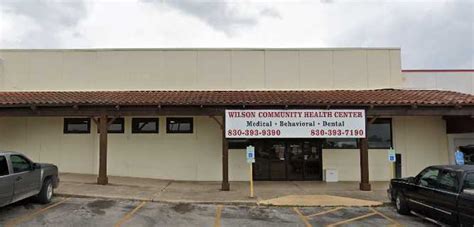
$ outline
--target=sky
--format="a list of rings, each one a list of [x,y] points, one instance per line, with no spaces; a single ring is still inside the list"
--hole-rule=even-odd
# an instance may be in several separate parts
[[[400,47],[402,51],[402,69],[474,69],[474,0],[407,0],[403,1],[391,0],[265,0],[128,0],[0,0],[0,48],[37,48],[41,49],[56,48],[189,48],[209,47],[310,48],[350,47]]]

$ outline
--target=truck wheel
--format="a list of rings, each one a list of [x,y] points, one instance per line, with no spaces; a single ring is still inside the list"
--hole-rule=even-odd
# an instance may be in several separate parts
[[[397,193],[395,200],[395,205],[396,209],[399,214],[406,215],[410,214],[410,210],[408,207],[407,201],[406,200],[402,193]]]
[[[49,178],[45,180],[43,184],[40,192],[37,197],[38,202],[44,204],[50,203],[52,199],[54,191],[52,182],[53,181]]]

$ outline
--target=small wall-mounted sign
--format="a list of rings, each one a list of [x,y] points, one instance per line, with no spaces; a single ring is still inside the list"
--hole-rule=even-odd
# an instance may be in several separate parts
[[[396,162],[396,154],[395,150],[391,148],[388,152],[388,161],[391,162]]]
[[[464,153],[458,150],[458,151],[455,152],[455,161],[456,165],[464,165]]]
[[[246,155],[247,163],[255,163],[255,147],[250,145],[251,146],[247,146],[246,151]]]

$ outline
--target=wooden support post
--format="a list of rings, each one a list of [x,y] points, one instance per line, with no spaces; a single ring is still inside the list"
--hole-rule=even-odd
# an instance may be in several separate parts
[[[369,191],[371,190],[371,186],[369,182],[369,173],[368,152],[368,139],[366,138],[362,138],[359,140],[360,144],[360,165],[361,175],[360,190],[365,191]]]
[[[229,179],[228,174],[228,158],[229,160],[228,153],[228,142],[226,138],[225,125],[225,117],[224,115],[221,127],[222,131],[222,178],[222,185],[221,190],[224,191],[229,191],[230,189]]]
[[[99,175],[97,179],[97,183],[103,185],[104,185],[108,184],[107,169],[107,148],[108,124],[108,120],[107,115],[103,114],[100,116],[99,123],[100,141],[99,162]]]

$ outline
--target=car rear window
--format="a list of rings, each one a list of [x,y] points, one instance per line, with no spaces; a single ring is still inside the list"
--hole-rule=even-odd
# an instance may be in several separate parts
[[[9,174],[8,166],[7,164],[6,157],[4,156],[0,156],[0,176],[4,176]]]

